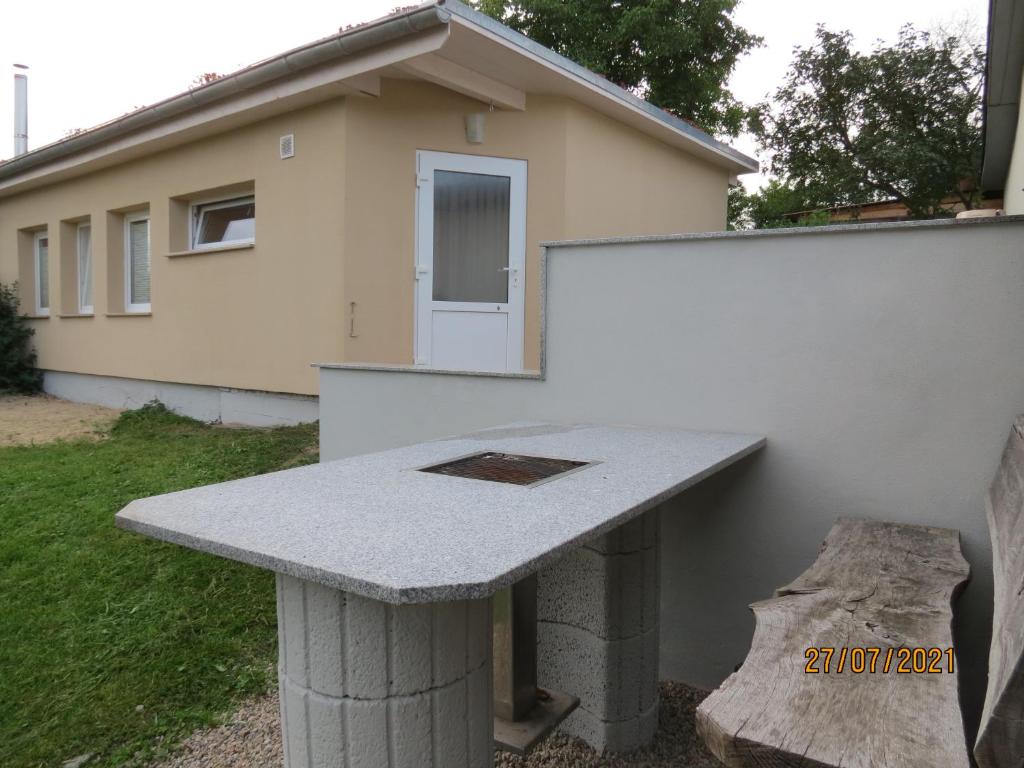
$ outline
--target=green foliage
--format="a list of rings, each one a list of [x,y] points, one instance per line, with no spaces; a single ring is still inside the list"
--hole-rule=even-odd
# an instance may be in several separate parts
[[[42,385],[42,373],[35,368],[36,356],[29,341],[34,333],[25,317],[18,314],[19,304],[17,283],[9,285],[0,284],[0,392],[9,391],[24,393],[38,392]]]
[[[696,124],[709,132],[736,136],[741,129],[748,112],[725,86],[739,56],[761,44],[761,39],[735,24],[732,17],[739,0],[477,0],[475,7],[547,47],[629,89],[654,104]]]
[[[830,223],[829,214],[824,208],[821,198],[804,189],[796,188],[773,178],[763,189],[748,194],[742,187],[731,187],[729,197],[729,229],[763,229],[802,226],[822,226]],[[804,212],[796,220],[786,214]]]
[[[274,585],[271,573],[118,530],[112,515],[134,498],[255,474],[316,460],[316,424],[268,430],[217,428],[180,417],[155,404],[123,415],[105,440],[0,448],[0,606],[0,765],[9,768],[53,767],[78,754],[95,753],[90,768],[140,764],[189,731],[212,722],[240,697],[265,691],[271,683],[276,640]]]
[[[904,26],[894,46],[878,46],[866,55],[852,50],[850,32],[833,33],[819,25],[815,45],[797,51],[786,81],[775,93],[775,106],[760,105],[751,124],[763,148],[772,153],[771,171],[796,189],[812,190],[831,205],[859,204],[889,198],[903,202],[915,218],[950,215],[940,203],[952,194],[969,207],[973,204],[970,192],[961,191],[961,183],[967,181],[966,189],[975,189],[981,156],[981,87],[984,70],[984,50],[954,35],[934,36]]]

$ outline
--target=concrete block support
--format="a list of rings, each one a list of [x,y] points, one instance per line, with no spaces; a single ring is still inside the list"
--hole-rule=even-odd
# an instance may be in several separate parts
[[[581,706],[561,725],[561,730],[584,739],[597,750],[631,751],[652,741],[658,722],[659,564],[659,512],[657,508],[578,549],[539,573],[538,600],[538,684],[579,696]]]
[[[491,600],[465,600],[417,605],[392,605],[278,573],[279,671],[285,768],[491,768],[493,764],[492,652]]]

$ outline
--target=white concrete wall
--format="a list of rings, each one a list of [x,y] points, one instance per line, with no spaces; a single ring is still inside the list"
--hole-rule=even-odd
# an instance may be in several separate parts
[[[714,687],[745,657],[754,625],[748,606],[809,567],[836,516],[851,515],[959,528],[973,580],[958,604],[957,636],[964,703],[969,725],[976,720],[984,690],[992,597],[990,555],[983,501],[1014,415],[1024,410],[1024,218],[686,236],[672,240],[559,246],[548,251],[546,381],[326,369],[321,376],[321,456],[330,459],[521,419],[657,425],[766,434],[767,449],[688,491],[663,514],[661,676]]]
[[[44,376],[44,391],[62,399],[122,409],[136,409],[155,399],[176,413],[203,421],[263,427],[300,424],[317,421],[319,416],[318,397],[145,380],[54,371],[45,371]]]

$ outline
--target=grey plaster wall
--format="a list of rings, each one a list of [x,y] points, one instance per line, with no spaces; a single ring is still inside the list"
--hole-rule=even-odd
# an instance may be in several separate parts
[[[992,596],[989,542],[982,501],[1015,414],[1024,410],[1024,219],[991,222],[873,226],[562,245],[548,249],[546,380],[539,381],[377,371],[323,370],[321,383],[322,455],[329,459],[521,419],[657,425],[766,434],[768,449],[688,491],[663,513],[661,675],[707,686],[717,685],[746,655],[754,623],[747,606],[806,569],[836,516],[853,515],[958,528],[974,575],[958,606],[956,629],[962,690],[969,730],[974,728],[984,691]]]

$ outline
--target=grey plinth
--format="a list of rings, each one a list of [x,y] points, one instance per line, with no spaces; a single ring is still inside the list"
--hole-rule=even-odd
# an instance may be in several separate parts
[[[281,574],[277,578],[279,630],[279,670],[285,761],[286,768],[420,768],[425,765],[458,768],[493,768],[490,599],[456,601],[416,605],[392,605]]]
[[[659,513],[657,508],[582,547],[539,573],[538,606],[538,684],[574,692],[580,699],[580,706],[561,726],[561,730],[581,738],[598,750],[630,751],[650,743],[658,726],[659,586]]]

